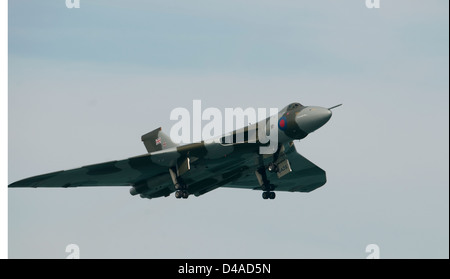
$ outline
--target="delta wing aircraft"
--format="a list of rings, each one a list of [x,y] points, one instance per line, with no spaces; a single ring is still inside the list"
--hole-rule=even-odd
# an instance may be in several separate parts
[[[28,178],[10,184],[9,188],[28,187],[58,187],[107,186],[131,186],[130,193],[148,199],[168,196],[174,192],[177,199],[187,199],[190,194],[200,196],[220,187],[261,190],[263,199],[275,199],[275,191],[298,192],[310,192],[326,184],[326,172],[296,152],[293,141],[302,139],[328,122],[332,115],[331,109],[341,105],[330,108],[304,106],[298,103],[292,103],[284,108],[275,116],[277,121],[278,141],[276,151],[272,154],[260,154],[259,148],[265,145],[258,138],[258,127],[268,127],[270,118],[244,128],[232,131],[233,140],[243,134],[244,141],[228,143],[224,136],[208,142],[203,141],[184,145],[175,145],[160,127],[140,137],[149,153],[122,160],[89,165],[74,169],[49,173]],[[256,141],[248,141],[251,136],[256,136]]]

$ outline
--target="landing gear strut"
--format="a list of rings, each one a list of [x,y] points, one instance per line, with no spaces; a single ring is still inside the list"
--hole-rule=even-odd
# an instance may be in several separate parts
[[[189,197],[188,186],[188,185],[184,183],[181,177],[177,176],[176,172],[171,168],[170,167],[169,172],[170,173],[175,189],[176,189],[175,193],[175,197],[178,199],[183,198],[183,199],[187,199]]]
[[[264,166],[262,166],[255,171],[255,174],[257,178],[262,190],[264,191],[262,194],[262,198],[265,199],[273,199],[276,197],[275,192],[271,192],[275,189],[275,185],[270,183],[271,182],[267,179],[266,170]]]

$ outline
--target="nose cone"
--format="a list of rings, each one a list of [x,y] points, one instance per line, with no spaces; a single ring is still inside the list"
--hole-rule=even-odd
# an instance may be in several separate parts
[[[303,109],[296,115],[295,120],[300,129],[307,133],[311,133],[318,129],[328,122],[332,115],[331,110],[321,107],[307,107]]]

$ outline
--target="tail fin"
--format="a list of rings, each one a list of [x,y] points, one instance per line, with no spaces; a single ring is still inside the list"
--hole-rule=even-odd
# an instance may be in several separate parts
[[[177,146],[176,144],[171,141],[170,137],[163,133],[161,127],[158,128],[142,136],[141,139],[143,142],[146,148],[149,153]]]

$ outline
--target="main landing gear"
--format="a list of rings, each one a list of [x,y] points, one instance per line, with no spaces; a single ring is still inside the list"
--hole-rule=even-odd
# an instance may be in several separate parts
[[[258,168],[255,172],[255,174],[257,178],[262,190],[263,190],[262,197],[264,199],[275,199],[276,195],[273,191],[275,189],[275,185],[270,183],[271,182],[267,179],[266,170],[264,166]],[[275,164],[274,167],[276,167]]]
[[[188,189],[188,185],[184,183],[181,177],[177,176],[175,171],[171,168],[169,170],[176,192],[175,190],[175,197],[178,199],[182,199],[180,198],[186,199],[188,198],[190,194],[189,195]]]

